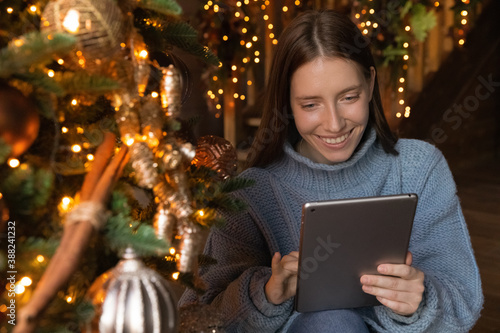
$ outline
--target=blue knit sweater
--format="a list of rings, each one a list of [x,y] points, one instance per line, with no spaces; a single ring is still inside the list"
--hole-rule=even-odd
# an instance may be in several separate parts
[[[271,257],[276,251],[284,255],[298,250],[302,205],[308,201],[396,194],[401,193],[417,193],[419,198],[410,244],[414,265],[425,273],[425,290],[421,304],[416,313],[409,317],[399,316],[383,305],[356,309],[368,325],[377,332],[467,332],[478,319],[483,302],[480,278],[452,175],[442,154],[433,146],[422,141],[400,139],[396,146],[399,156],[386,154],[376,139],[374,130],[369,131],[357,150],[349,160],[335,165],[318,164],[296,153],[288,142],[284,146],[285,155],[280,161],[265,168],[250,168],[242,173],[240,177],[256,179],[256,185],[235,194],[250,205],[245,212],[225,216],[227,223],[224,227],[212,231],[206,243],[205,254],[217,259],[218,264],[200,269],[200,275],[207,284],[209,290],[199,298],[192,290],[187,290],[181,299],[181,305],[195,302],[210,303],[214,310],[222,314],[228,332],[285,332],[296,314],[293,310],[293,298],[277,306],[268,302],[263,289],[271,274]]]

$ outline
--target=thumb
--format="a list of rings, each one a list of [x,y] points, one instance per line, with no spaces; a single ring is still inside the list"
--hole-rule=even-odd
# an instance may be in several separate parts
[[[412,262],[412,253],[409,251],[408,250],[405,262],[406,265],[411,266]]]
[[[281,256],[279,252],[275,252],[272,258],[271,268],[273,273],[277,273],[281,271],[281,267],[280,263],[281,259]]]

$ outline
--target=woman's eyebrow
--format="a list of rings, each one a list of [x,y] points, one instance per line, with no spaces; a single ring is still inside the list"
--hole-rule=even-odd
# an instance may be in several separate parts
[[[323,97],[319,96],[311,95],[312,96],[306,95],[302,96],[298,96],[294,98],[294,99],[298,101],[307,100],[321,99]],[[362,89],[362,85],[360,84],[357,85],[353,85],[346,88],[342,90],[337,94],[340,95],[341,95],[350,91]]]

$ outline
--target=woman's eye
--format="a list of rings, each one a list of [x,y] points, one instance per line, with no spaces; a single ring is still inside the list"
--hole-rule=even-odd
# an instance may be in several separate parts
[[[357,100],[360,96],[359,95],[355,95],[353,96],[348,96],[344,97],[344,100],[349,101],[347,102],[352,101],[353,101]]]
[[[302,108],[305,109],[310,109],[314,107],[316,105],[312,103],[308,104],[306,104],[302,105]]]

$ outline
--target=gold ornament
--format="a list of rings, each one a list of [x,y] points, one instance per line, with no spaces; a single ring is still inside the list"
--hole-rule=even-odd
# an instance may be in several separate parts
[[[159,143],[163,136],[164,117],[161,106],[151,97],[150,98],[146,98],[139,110],[140,114],[141,121],[142,133],[144,137],[150,148],[154,148],[158,147]]]
[[[223,180],[235,176],[237,172],[237,155],[236,151],[230,142],[218,136],[208,135],[200,138],[197,142],[196,154],[193,160],[193,165],[207,167],[217,172],[218,176]]]
[[[139,116],[134,108],[134,104],[127,98],[123,100],[121,105],[115,115],[116,122],[119,129],[122,142],[126,144],[127,146],[131,146],[140,136],[140,123]]]
[[[182,103],[182,95],[181,97],[182,86],[181,77],[179,71],[172,65],[170,65],[166,68],[162,68],[162,74],[163,76],[160,85],[161,104],[164,109],[167,116],[172,117],[179,117]]]
[[[175,299],[168,283],[155,271],[146,267],[131,249],[127,249],[117,266],[98,277],[89,290],[88,296],[95,308],[95,317],[84,327],[83,332],[90,333],[115,333],[119,332],[140,333],[149,332],[166,333],[177,332],[178,326],[178,313]]]
[[[115,1],[111,0],[55,0],[49,2],[44,9],[41,22],[41,31],[49,33],[54,32],[69,33],[77,37],[77,45],[75,50],[69,57],[65,58],[65,66],[73,70],[83,68],[90,72],[95,73],[102,67],[107,67],[111,61],[121,50],[120,44],[125,42],[130,28],[127,24],[121,11]]]
[[[11,146],[11,156],[18,156],[25,152],[31,145],[37,137],[40,123],[39,115],[36,107],[26,96],[17,89],[5,84],[0,84],[0,136],[7,144]]]
[[[135,177],[138,185],[145,188],[152,189],[156,184],[158,180],[158,173],[153,158],[153,154],[146,142],[134,142],[129,149],[130,153],[130,157],[131,163],[135,173]]]

